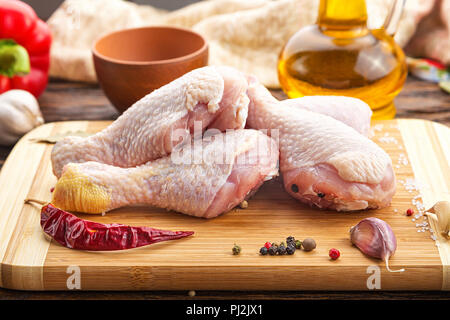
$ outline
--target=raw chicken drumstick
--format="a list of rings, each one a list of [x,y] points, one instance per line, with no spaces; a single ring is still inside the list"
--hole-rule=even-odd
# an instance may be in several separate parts
[[[369,136],[371,118],[372,112],[368,104],[357,98],[342,96],[306,96],[300,98],[288,99],[280,101],[281,105],[287,105],[291,107],[295,107],[329,116],[338,120],[353,128],[364,136]]]
[[[195,130],[202,132],[207,128],[215,128],[220,130],[244,128],[248,110],[247,83],[246,76],[231,67],[214,67],[210,66],[194,70],[166,85],[154,91],[137,102],[107,128],[100,132],[87,138],[75,137],[68,137],[59,142],[54,146],[51,156],[54,174],[59,177],[64,166],[69,163],[77,163],[89,161],[95,161],[120,167],[133,167],[164,156],[169,154],[176,144],[189,138],[191,133]]]
[[[288,105],[293,108],[297,108],[326,115],[340,121],[353,128],[364,136],[368,137],[370,133],[370,130],[372,111],[369,105],[360,99],[344,96],[320,96],[307,96],[279,101],[280,105]],[[258,79],[252,75],[247,75],[247,80],[250,84],[258,82]]]
[[[270,138],[259,131],[243,129],[225,133],[218,133],[207,138],[194,140],[192,144],[186,144],[176,147],[171,155],[134,168],[121,168],[96,162],[72,163],[65,166],[53,192],[52,204],[65,210],[92,213],[100,213],[124,206],[136,204],[145,204],[170,209],[199,217],[212,218],[230,210],[252,194],[262,183],[278,173],[277,163],[279,155],[276,143]]]
[[[274,98],[266,88],[254,80],[250,85],[247,93],[250,99],[249,112],[247,126],[256,129],[269,129],[268,134],[275,138],[278,134],[280,153],[280,169],[286,191],[300,201],[321,208],[332,209],[340,211],[348,211],[372,208],[381,208],[389,205],[395,190],[395,177],[393,172],[391,160],[387,154],[373,142],[345,124],[328,116],[291,106],[288,100],[281,102]]]

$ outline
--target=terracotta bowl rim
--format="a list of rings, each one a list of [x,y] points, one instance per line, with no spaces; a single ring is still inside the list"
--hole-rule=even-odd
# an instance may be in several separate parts
[[[208,50],[208,44],[205,38],[200,34],[189,29],[179,27],[165,26],[148,26],[146,27],[130,28],[118,30],[105,34],[96,39],[93,44],[91,49],[94,56],[106,61],[117,64],[125,65],[148,66],[153,65],[157,65],[181,62],[195,57],[199,55]],[[185,32],[190,33],[199,37],[203,41],[203,45],[197,50],[189,54],[174,58],[162,60],[142,61],[137,61],[116,59],[99,53],[96,47],[98,43],[105,38],[119,33],[133,31],[143,29],[171,29]]]

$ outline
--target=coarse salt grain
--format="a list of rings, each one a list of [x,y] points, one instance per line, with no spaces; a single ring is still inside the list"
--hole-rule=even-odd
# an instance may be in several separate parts
[[[385,137],[380,137],[378,140],[382,143],[389,143],[398,144],[398,140],[394,137],[384,136]]]
[[[373,125],[373,129],[377,131],[382,131],[384,127],[384,125],[382,124],[378,124],[374,126]]]

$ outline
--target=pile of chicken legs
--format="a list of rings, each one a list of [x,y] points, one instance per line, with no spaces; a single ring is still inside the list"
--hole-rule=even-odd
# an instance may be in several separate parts
[[[126,205],[146,204],[205,218],[215,217],[233,208],[249,197],[267,180],[281,174],[285,190],[292,196],[302,202],[318,208],[347,211],[387,207],[395,192],[395,178],[390,157],[368,137],[371,113],[370,107],[359,99],[337,96],[315,96],[279,101],[254,77],[246,75],[230,67],[210,66],[194,70],[142,98],[104,130],[87,138],[68,137],[56,143],[51,156],[53,171],[58,180],[54,190],[52,203],[64,210],[92,213],[103,213]]]

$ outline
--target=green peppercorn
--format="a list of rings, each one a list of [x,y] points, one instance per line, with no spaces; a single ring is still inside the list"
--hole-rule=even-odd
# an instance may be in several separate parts
[[[232,249],[233,256],[234,255],[239,255],[241,251],[241,247],[235,244],[234,245]]]
[[[286,249],[286,253],[289,255],[290,255],[294,254],[296,250],[295,246],[291,245],[288,245]]]
[[[265,247],[261,247],[260,250],[260,254],[263,255],[267,255],[268,253],[268,249]]]
[[[273,245],[269,248],[268,252],[269,254],[270,255],[276,255],[278,247]]]
[[[277,253],[280,255],[285,255],[286,253],[286,247],[284,245],[280,245],[278,248]]]
[[[295,248],[297,249],[301,249],[302,245],[302,242],[300,240],[296,240],[295,243]]]
[[[310,251],[315,249],[316,247],[316,241],[315,243],[314,239],[308,238],[306,239],[304,239],[302,243],[303,249],[306,251]]]

